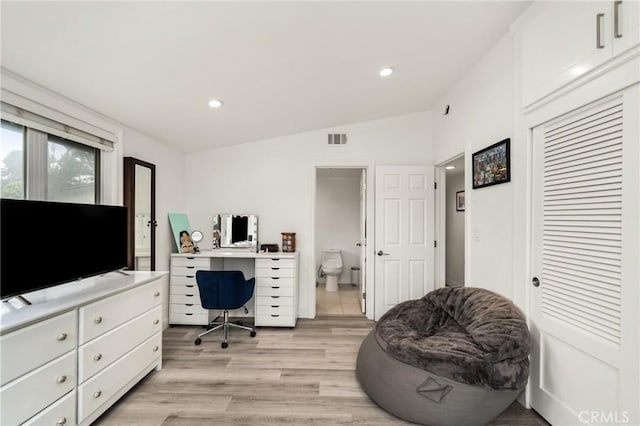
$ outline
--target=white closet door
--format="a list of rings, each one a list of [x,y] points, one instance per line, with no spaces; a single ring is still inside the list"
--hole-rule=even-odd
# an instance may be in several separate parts
[[[599,102],[534,129],[534,186],[533,273],[541,285],[532,288],[532,329],[534,340],[531,377],[532,391],[532,406],[554,425],[595,424],[639,424],[640,382],[638,351],[639,300],[638,285],[638,242],[640,235],[638,208],[639,189],[638,166],[638,87]]]
[[[425,166],[376,166],[375,206],[375,309],[374,316],[377,321],[389,309],[401,302],[422,297],[434,288],[433,215],[434,211],[433,200],[433,168]]]

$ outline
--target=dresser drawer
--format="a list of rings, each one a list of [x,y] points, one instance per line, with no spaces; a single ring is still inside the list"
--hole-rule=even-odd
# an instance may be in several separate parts
[[[268,278],[260,277],[256,279],[256,283],[257,287],[274,287],[272,286],[281,287],[289,287],[294,288],[294,278],[284,278],[272,277]]]
[[[76,424],[76,392],[72,391],[23,424],[23,426],[42,426],[46,425],[57,426],[72,426]]]
[[[294,287],[283,287],[277,286],[261,287],[263,286],[256,288],[256,297],[267,296],[287,296],[294,297]]]
[[[207,258],[199,257],[179,257],[175,256],[177,257],[172,257],[171,262],[171,266],[181,266],[186,267],[190,266],[209,269],[210,265],[210,258],[206,257]]]
[[[194,278],[197,271],[200,270],[210,270],[210,266],[171,266],[171,273],[172,277],[183,276],[187,277]]]
[[[191,294],[197,296],[199,299],[199,290],[197,285],[172,285],[171,288],[171,295],[178,295]]]
[[[147,367],[156,362],[161,355],[162,342],[161,333],[158,333],[149,339],[102,371],[78,387],[78,421],[81,422],[90,415],[117,392],[121,389],[134,377]]]
[[[5,335],[0,336],[0,354],[1,386],[75,348],[77,336],[77,311],[74,310]]]
[[[256,267],[256,278],[269,277],[283,277],[294,278],[294,269],[290,268],[284,268],[272,267],[270,268]]]
[[[255,326],[284,326],[295,327],[295,318],[293,315],[283,316],[275,315],[256,315],[255,320]]]
[[[266,316],[275,318],[281,316],[293,316],[294,312],[293,311],[293,306],[279,305],[273,304],[275,305],[256,306],[256,316]]]
[[[203,314],[208,314],[209,310],[203,309],[200,303],[200,300],[198,300],[193,303],[184,304],[172,303],[170,306],[170,312],[175,313],[182,313]]]
[[[95,339],[87,344],[81,346],[79,350],[79,362],[78,371],[79,383],[82,383],[108,366],[140,343],[156,333],[161,332],[162,306],[157,307]]]
[[[0,388],[0,400],[3,408],[0,417],[0,425],[19,425],[50,405],[61,397],[74,389],[76,381],[76,352],[73,351],[15,380]]]
[[[82,344],[120,325],[162,303],[162,284],[159,279],[153,282],[80,308],[79,315],[79,342]]]
[[[256,268],[291,268],[291,269],[295,268],[295,259],[270,258],[257,258],[256,261]]]
[[[258,296],[256,299],[256,307],[261,306],[292,306],[294,305],[293,301],[293,297],[268,296]]]
[[[195,274],[194,272],[192,276],[187,276],[175,275],[171,276],[171,286],[185,285],[189,285],[197,287],[197,282],[195,278]]]
[[[198,314],[190,313],[170,312],[169,317],[169,322],[172,324],[198,325],[209,325],[209,313],[200,313]]]
[[[200,293],[196,291],[194,295],[192,290],[191,294],[171,294],[171,304],[196,304],[200,305],[201,302],[199,294]]]

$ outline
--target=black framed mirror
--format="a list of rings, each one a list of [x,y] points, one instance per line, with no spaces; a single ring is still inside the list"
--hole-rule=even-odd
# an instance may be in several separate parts
[[[128,269],[133,270],[152,271],[156,269],[155,255],[156,247],[156,230],[157,224],[155,202],[156,195],[155,188],[155,165],[151,163],[132,157],[124,157],[124,206],[128,208],[127,217],[128,221],[127,256]]]

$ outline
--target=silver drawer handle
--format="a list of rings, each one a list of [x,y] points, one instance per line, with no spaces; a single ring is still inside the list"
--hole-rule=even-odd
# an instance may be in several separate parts
[[[102,358],[102,354],[98,354],[93,357],[94,361],[96,361],[96,362],[101,360]]]
[[[67,339],[68,335],[69,334],[62,332],[64,333],[60,333],[57,337],[58,342],[59,341],[63,341]]]
[[[102,391],[98,390],[99,391],[94,392],[93,397],[97,399],[98,398],[102,395]]]
[[[271,314],[271,317],[279,317],[279,315]]]
[[[159,320],[157,319],[153,321],[154,326],[155,325],[159,324]]]
[[[66,424],[67,422],[67,418],[65,417],[61,417],[63,418],[58,419],[56,423],[56,426],[62,426]]]
[[[158,346],[154,346],[153,349],[154,352],[156,352],[160,349],[159,348]]]
[[[63,376],[59,376],[56,381],[58,384],[62,384],[62,383],[66,382],[67,378],[67,376],[65,375],[61,375]]]
[[[160,296],[160,292],[156,291],[154,294],[154,297],[156,297]]]
[[[94,321],[95,324],[100,324],[103,320],[104,319],[100,316],[99,316],[95,318]]]

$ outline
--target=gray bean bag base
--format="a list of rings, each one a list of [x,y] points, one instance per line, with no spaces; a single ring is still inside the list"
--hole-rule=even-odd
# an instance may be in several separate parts
[[[528,377],[529,335],[524,316],[509,300],[487,290],[471,288],[445,288],[433,291],[421,299],[401,303],[385,314],[361,345],[357,360],[356,376],[364,391],[382,408],[398,417],[412,422],[433,426],[485,425],[510,405],[525,387]]]

